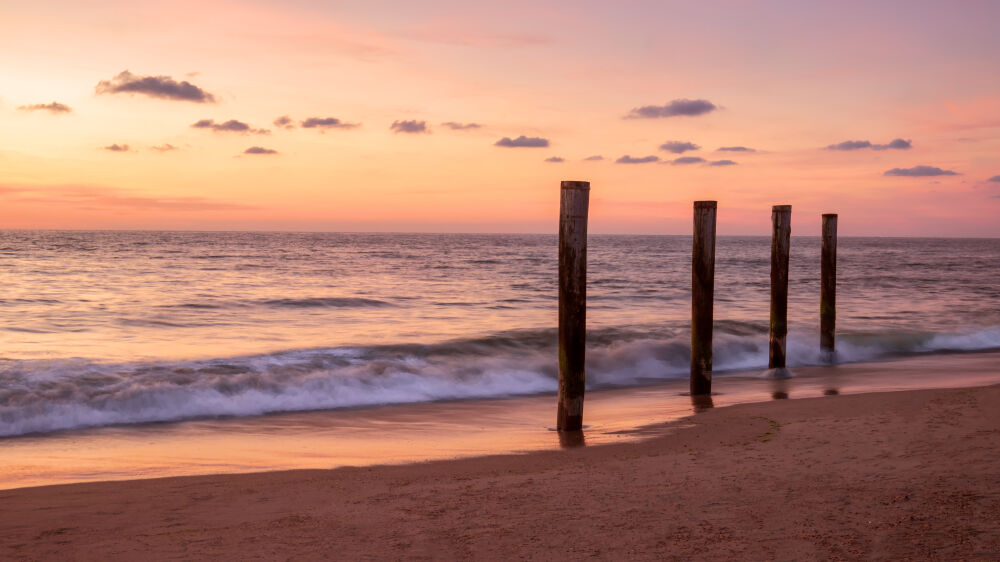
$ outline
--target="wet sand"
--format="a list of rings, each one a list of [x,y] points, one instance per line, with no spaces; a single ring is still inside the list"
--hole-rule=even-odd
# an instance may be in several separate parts
[[[370,408],[276,414],[262,417],[205,419],[174,423],[117,426],[44,435],[0,439],[0,490],[39,485],[161,477],[392,464],[559,449],[559,434],[549,430],[555,420],[554,395],[538,395],[501,399],[424,403]],[[785,380],[764,379],[759,371],[717,373],[711,404],[718,407],[744,403],[896,390],[978,386],[1000,383],[1000,352],[941,355],[924,355],[890,361],[795,369],[796,378]],[[587,445],[605,444],[637,439],[644,435],[634,429],[680,419],[702,410],[709,404],[690,401],[686,379],[646,386],[588,392],[585,416]]]
[[[798,400],[775,400],[702,410],[695,416],[643,428],[644,439],[600,446],[570,447],[559,450],[399,465],[155,479],[13,489],[0,492],[0,559],[158,560],[163,559],[568,559],[999,559],[1000,548],[1000,386],[844,395],[840,393]]]

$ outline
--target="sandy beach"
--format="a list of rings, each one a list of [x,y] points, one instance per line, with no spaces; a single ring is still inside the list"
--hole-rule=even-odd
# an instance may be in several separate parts
[[[0,562],[325,560],[602,561],[1000,560],[1000,0],[848,2],[809,0],[614,3],[258,0],[247,2],[54,1],[0,4],[0,172]]]
[[[22,488],[0,492],[0,559],[158,560],[167,559],[564,559],[998,559],[1000,553],[1000,385],[987,387],[826,396],[713,408],[688,418],[642,429],[652,437],[626,443],[403,465],[174,478]]]

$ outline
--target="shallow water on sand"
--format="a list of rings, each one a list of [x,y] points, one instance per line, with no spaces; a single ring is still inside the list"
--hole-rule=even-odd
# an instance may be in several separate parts
[[[483,455],[515,453],[619,442],[663,434],[663,424],[713,408],[748,402],[821,397],[871,392],[1000,384],[1000,353],[974,353],[915,357],[884,362],[795,369],[794,379],[770,380],[757,371],[733,373],[716,379],[714,396],[692,398],[685,393],[687,382],[678,382],[598,391],[587,394],[585,431],[576,435],[551,431],[555,411],[553,395],[384,406],[376,408],[287,413],[261,417],[192,420],[181,422],[108,427],[0,440],[0,489],[75,482],[296,469],[314,469],[414,462]]]

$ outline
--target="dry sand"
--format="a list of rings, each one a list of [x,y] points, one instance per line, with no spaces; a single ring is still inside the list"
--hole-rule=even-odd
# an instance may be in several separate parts
[[[644,441],[525,454],[392,466],[194,477],[27,488],[0,491],[0,559],[108,560],[209,559],[596,559],[1000,559],[1000,385],[995,387],[913,391],[775,401],[713,409],[650,431],[659,434]]]

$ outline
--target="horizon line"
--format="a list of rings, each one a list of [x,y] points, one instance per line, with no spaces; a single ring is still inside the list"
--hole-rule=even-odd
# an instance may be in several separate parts
[[[354,231],[322,230],[311,231],[307,230],[251,230],[211,229],[88,229],[70,228],[66,229],[50,228],[0,228],[0,232],[129,232],[168,233],[231,233],[254,234],[366,234],[389,235],[474,235],[497,236],[505,235],[526,236],[557,236],[559,232],[466,232],[452,231],[448,232],[438,231]],[[916,235],[892,235],[888,236],[872,235],[838,235],[838,238],[925,239],[960,239],[983,240],[1000,240],[1000,236],[938,236]],[[607,232],[590,232],[587,236],[636,236],[691,237],[691,234]],[[717,234],[717,237],[756,237],[767,238],[770,234]],[[798,234],[791,237],[803,237],[820,238],[819,234],[802,235]]]

